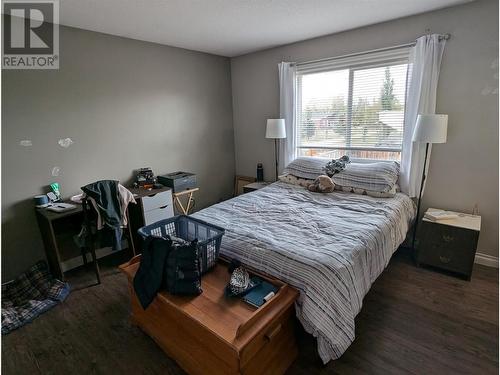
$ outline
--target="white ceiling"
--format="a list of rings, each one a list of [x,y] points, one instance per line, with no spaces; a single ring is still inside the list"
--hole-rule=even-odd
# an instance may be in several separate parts
[[[259,50],[368,25],[471,1],[471,0],[60,0],[60,24],[146,41],[153,42],[231,57]]]

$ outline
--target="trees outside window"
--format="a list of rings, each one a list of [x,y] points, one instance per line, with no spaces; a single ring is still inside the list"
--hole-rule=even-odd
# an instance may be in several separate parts
[[[324,156],[329,157],[333,154],[337,157],[345,154],[357,158],[400,160],[404,120],[404,111],[407,63],[403,62],[384,66],[379,64],[374,67],[366,66],[309,74],[298,75],[298,94],[299,102],[297,114],[298,155]]]

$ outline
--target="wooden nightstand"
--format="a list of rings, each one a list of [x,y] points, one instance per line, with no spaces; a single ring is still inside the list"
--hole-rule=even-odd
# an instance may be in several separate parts
[[[424,264],[432,266],[459,274],[470,280],[480,231],[481,221],[481,217],[479,216],[453,212],[458,215],[458,218],[436,221],[432,221],[425,218],[421,220],[420,239],[417,249],[417,265]],[[432,211],[437,209],[429,208],[428,212]]]
[[[256,182],[248,184],[244,186],[243,187],[243,192],[246,193],[258,190],[267,186],[271,184],[271,182]]]

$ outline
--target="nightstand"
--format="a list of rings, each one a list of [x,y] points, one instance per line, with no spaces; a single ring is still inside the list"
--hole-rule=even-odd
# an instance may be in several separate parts
[[[248,184],[244,186],[243,187],[243,193],[246,193],[258,190],[267,186],[271,184],[271,182],[256,182]]]
[[[479,216],[453,212],[459,216],[456,218],[436,221],[432,221],[426,218],[422,219],[420,233],[420,240],[417,247],[417,265],[423,264],[460,274],[468,280],[470,280],[481,226],[481,217]],[[429,208],[427,213],[437,209]]]

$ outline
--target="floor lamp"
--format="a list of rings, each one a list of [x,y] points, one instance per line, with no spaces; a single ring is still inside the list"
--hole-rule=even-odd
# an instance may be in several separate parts
[[[274,139],[275,147],[275,180],[278,181],[278,169],[279,147],[279,139],[283,139],[286,138],[285,119],[268,119],[266,129],[266,138],[270,139]]]
[[[419,219],[421,202],[423,190],[426,178],[427,159],[428,159],[429,144],[434,143],[445,143],[447,139],[447,129],[448,115],[438,114],[418,114],[416,125],[413,136],[413,142],[422,143],[426,143],[424,162],[418,199],[417,212],[413,231],[412,248],[413,253],[415,253],[415,245],[417,229]]]

